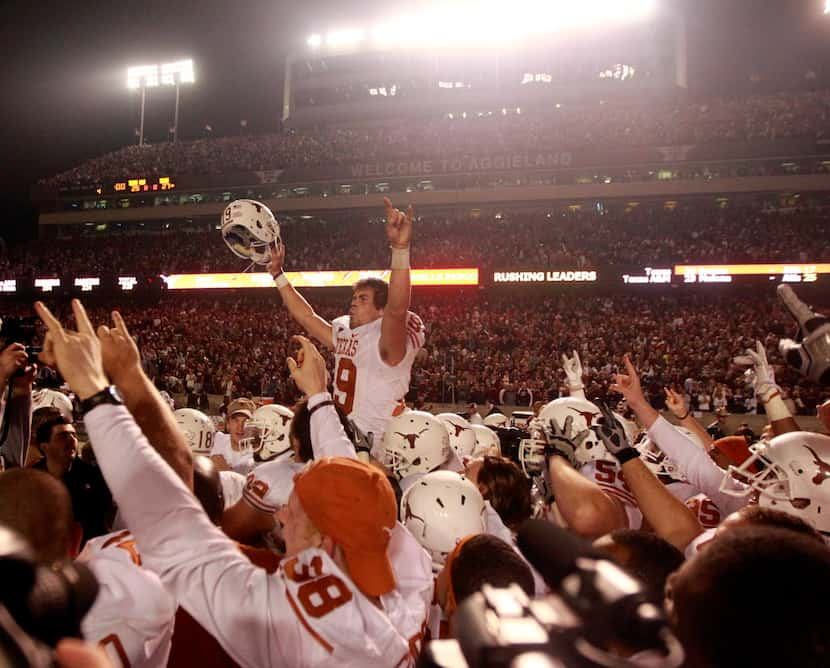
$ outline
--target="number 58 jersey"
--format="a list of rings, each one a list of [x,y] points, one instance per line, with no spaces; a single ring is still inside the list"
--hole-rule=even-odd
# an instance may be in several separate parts
[[[406,354],[397,366],[390,366],[381,359],[379,347],[382,323],[382,317],[353,329],[349,326],[349,315],[341,316],[332,322],[333,342],[335,357],[335,370],[333,382],[334,397],[337,404],[364,434],[373,433],[376,445],[380,441],[389,420],[403,408],[405,395],[408,391],[412,366],[416,355],[425,342],[425,329],[420,317],[408,311],[406,322]]]

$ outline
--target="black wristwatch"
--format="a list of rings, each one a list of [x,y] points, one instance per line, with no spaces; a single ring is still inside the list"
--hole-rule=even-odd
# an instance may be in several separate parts
[[[80,411],[82,415],[85,415],[96,407],[103,404],[119,405],[123,405],[123,399],[115,386],[110,385],[97,393],[85,399],[80,402]]]

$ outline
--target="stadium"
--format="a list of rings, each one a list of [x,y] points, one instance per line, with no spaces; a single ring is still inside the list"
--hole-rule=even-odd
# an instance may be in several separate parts
[[[718,4],[637,0],[474,2],[458,0],[399,8],[357,3],[200,8],[182,1],[179,20],[154,28],[152,12],[105,39],[116,56],[96,76],[110,88],[100,102],[84,102],[68,71],[96,54],[81,15],[66,17],[68,63],[42,49],[30,76],[54,67],[54,93],[16,114],[21,138],[37,122],[37,137],[2,175],[10,201],[0,257],[0,364],[5,398],[0,436],[0,537],[6,532],[8,563],[25,563],[35,592],[45,564],[60,561],[65,597],[86,601],[54,624],[27,611],[28,588],[4,596],[0,613],[9,665],[35,665],[56,648],[58,665],[145,666],[225,665],[612,666],[827,665],[830,505],[830,241],[830,91],[828,7],[820,2]],[[127,21],[116,9],[99,9],[101,22]],[[808,622],[789,619],[784,606],[803,607]],[[815,584],[802,600],[799,569]],[[729,624],[753,640],[735,644]],[[33,526],[55,526],[49,541]]]

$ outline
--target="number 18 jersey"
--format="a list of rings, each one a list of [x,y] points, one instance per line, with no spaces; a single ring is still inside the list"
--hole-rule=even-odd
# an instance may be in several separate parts
[[[336,403],[364,434],[373,433],[375,443],[379,442],[390,418],[403,408],[405,395],[408,391],[412,365],[416,355],[425,342],[425,330],[421,320],[414,312],[408,312],[406,323],[406,354],[398,365],[390,366],[381,359],[379,345],[381,335],[382,317],[355,328],[350,328],[348,315],[337,318],[332,322],[333,342],[335,357],[335,372],[333,382],[333,393]]]

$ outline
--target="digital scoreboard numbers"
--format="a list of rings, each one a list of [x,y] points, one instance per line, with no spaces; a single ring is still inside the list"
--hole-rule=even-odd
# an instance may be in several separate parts
[[[830,264],[812,263],[779,263],[773,264],[713,265],[678,265],[673,268],[675,276],[682,277],[683,283],[689,284],[722,283],[731,283],[736,280],[745,277],[760,277],[767,276],[769,281],[776,281],[792,283],[815,283],[821,275],[830,274]]]
[[[144,177],[130,178],[124,181],[115,182],[113,185],[113,191],[117,193],[138,193],[167,191],[175,189],[176,185],[173,179],[167,175],[162,177]]]

